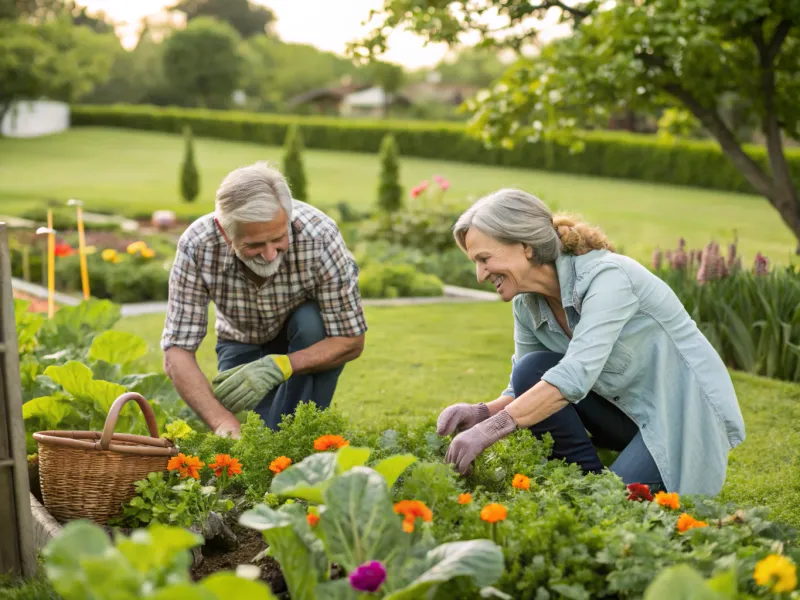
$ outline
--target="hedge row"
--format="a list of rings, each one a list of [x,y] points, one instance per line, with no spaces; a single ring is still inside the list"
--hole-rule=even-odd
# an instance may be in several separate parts
[[[79,106],[72,108],[72,124],[76,126],[106,126],[180,133],[184,123],[190,124],[195,135],[229,140],[255,142],[273,146],[282,145],[289,125],[296,122],[300,125],[306,148],[376,153],[386,132],[394,134],[401,154],[405,156],[547,170],[559,172],[693,186],[727,191],[752,192],[750,186],[736,170],[714,142],[698,141],[668,142],[649,136],[612,132],[586,132],[584,152],[572,154],[565,147],[553,145],[550,161],[547,149],[543,143],[520,145],[510,150],[485,148],[479,140],[468,135],[462,124],[412,121],[378,121],[296,116],[144,106]],[[800,183],[800,150],[791,150],[787,154],[795,179]],[[767,165],[764,148],[752,146],[747,151],[760,165]]]

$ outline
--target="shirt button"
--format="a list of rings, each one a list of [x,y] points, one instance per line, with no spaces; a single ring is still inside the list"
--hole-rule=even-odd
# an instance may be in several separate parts
[[[621,399],[619,398],[621,397],[617,396],[613,398],[615,399],[614,400],[618,402]]]

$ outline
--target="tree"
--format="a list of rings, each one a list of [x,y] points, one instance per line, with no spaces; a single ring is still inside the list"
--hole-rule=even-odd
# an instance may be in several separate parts
[[[497,56],[495,52],[488,49],[471,47],[462,50],[453,56],[441,61],[435,68],[441,77],[442,83],[479,86],[484,87],[489,85],[495,80],[502,76],[507,67]]]
[[[183,130],[185,142],[185,146],[184,159],[181,168],[180,186],[181,194],[185,202],[190,203],[194,201],[199,193],[199,175],[195,161],[193,140],[191,128],[187,125]]]
[[[800,242],[800,200],[784,154],[784,135],[800,140],[800,29],[800,3],[795,0],[648,0],[605,3],[595,0],[566,4],[560,0],[478,0],[463,12],[463,2],[438,1],[433,8],[418,0],[384,0],[384,8],[370,36],[352,48],[361,58],[381,54],[390,30],[407,27],[431,41],[455,44],[462,33],[478,34],[484,47],[508,47],[520,52],[537,46],[537,20],[550,10],[559,12],[561,22],[572,24],[572,33],[545,45],[534,59],[522,57],[481,99],[470,104],[476,128],[494,143],[511,146],[521,140],[546,138],[569,142],[575,141],[575,123],[603,126],[612,112],[621,109],[656,111],[672,107],[685,108],[699,120],[755,191],[767,198]],[[738,107],[740,119],[757,122],[766,141],[767,166],[754,160],[722,117],[720,103],[731,92],[748,103]],[[494,11],[504,20],[503,26],[486,18]]]
[[[169,9],[184,13],[189,23],[200,17],[212,17],[228,23],[245,39],[261,34],[271,34],[276,20],[274,13],[267,7],[254,3],[248,0],[180,0]]]
[[[283,159],[282,171],[290,187],[293,198],[303,201],[308,202],[307,182],[302,159],[303,143],[301,131],[295,123],[289,127],[285,141],[285,153]]]
[[[395,212],[401,208],[402,202],[402,188],[399,182],[399,173],[398,150],[394,137],[390,134],[386,134],[382,140],[380,150],[381,170],[378,194],[378,204],[381,210],[388,213]]]
[[[239,84],[243,63],[243,59],[238,50],[240,39],[235,30],[229,25],[207,17],[200,17],[192,21],[185,29],[176,31],[165,42],[163,59],[164,73],[171,86],[184,97],[186,104],[208,108],[224,108],[229,104],[232,94]]]
[[[71,102],[92,90],[94,86],[106,80],[113,60],[112,45],[118,43],[114,36],[97,34],[87,27],[74,26],[68,17],[61,16],[39,24],[10,20],[0,20],[0,115],[0,122],[15,102],[43,98]]]

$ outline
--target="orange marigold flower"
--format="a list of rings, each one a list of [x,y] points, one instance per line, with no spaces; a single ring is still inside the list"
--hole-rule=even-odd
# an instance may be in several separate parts
[[[394,505],[394,509],[397,514],[402,514],[408,520],[412,521],[417,517],[422,518],[423,521],[430,522],[433,516],[432,512],[423,502],[416,500],[403,500],[398,502]]]
[[[169,471],[178,471],[181,479],[185,479],[189,477],[196,479],[200,479],[199,471],[204,465],[197,456],[187,456],[180,452],[178,455],[171,458],[168,463],[167,467]]]
[[[679,494],[674,492],[670,493],[664,492],[658,492],[655,496],[655,501],[661,506],[675,510],[679,509],[680,505]]]
[[[287,468],[292,464],[292,460],[285,456],[280,456],[272,461],[269,466],[269,468],[273,473],[277,474],[281,472]]]
[[[472,497],[470,493],[463,493],[458,495],[458,503],[463,505],[471,503],[472,499]]]
[[[314,443],[314,449],[318,451],[325,451],[331,449],[338,449],[349,445],[349,441],[345,440],[341,435],[323,435],[316,439]]]
[[[319,522],[320,518],[317,514],[309,513],[306,515],[306,519],[308,523],[312,528],[317,526],[318,522]]]
[[[228,477],[232,477],[241,473],[242,467],[237,458],[233,458],[227,454],[216,454],[214,463],[209,464],[209,468],[214,469],[214,472],[217,477],[221,476],[223,472],[227,470]]]
[[[708,523],[701,521],[697,520],[693,517],[687,513],[682,513],[679,518],[677,522],[677,530],[681,533],[693,528],[697,528],[708,527]]]
[[[403,531],[407,533],[412,533],[415,529],[413,520],[410,521],[406,519],[403,520],[402,527]]]
[[[530,490],[530,480],[527,476],[520,474],[516,474],[512,481],[512,487],[522,490]]]
[[[482,507],[480,514],[480,518],[485,521],[490,523],[494,523],[505,520],[507,516],[507,508],[497,503],[492,503]]]

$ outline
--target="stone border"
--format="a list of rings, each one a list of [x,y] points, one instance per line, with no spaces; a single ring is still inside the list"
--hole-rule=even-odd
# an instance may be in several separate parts
[[[361,300],[365,306],[399,306],[431,304],[478,302],[495,302],[501,300],[495,293],[449,285],[445,285],[443,296],[366,299]],[[121,304],[121,315],[125,317],[166,312],[167,303],[162,301],[155,301],[151,302]],[[16,278],[12,278],[12,284],[14,288],[38,298],[47,299],[47,289],[42,286]],[[55,303],[71,306],[79,304],[82,299],[63,293],[55,292]]]
[[[33,494],[30,494],[30,502],[33,519],[33,534],[35,547],[40,550],[46,546],[48,542],[58,534],[62,528],[58,522],[36,498]]]

